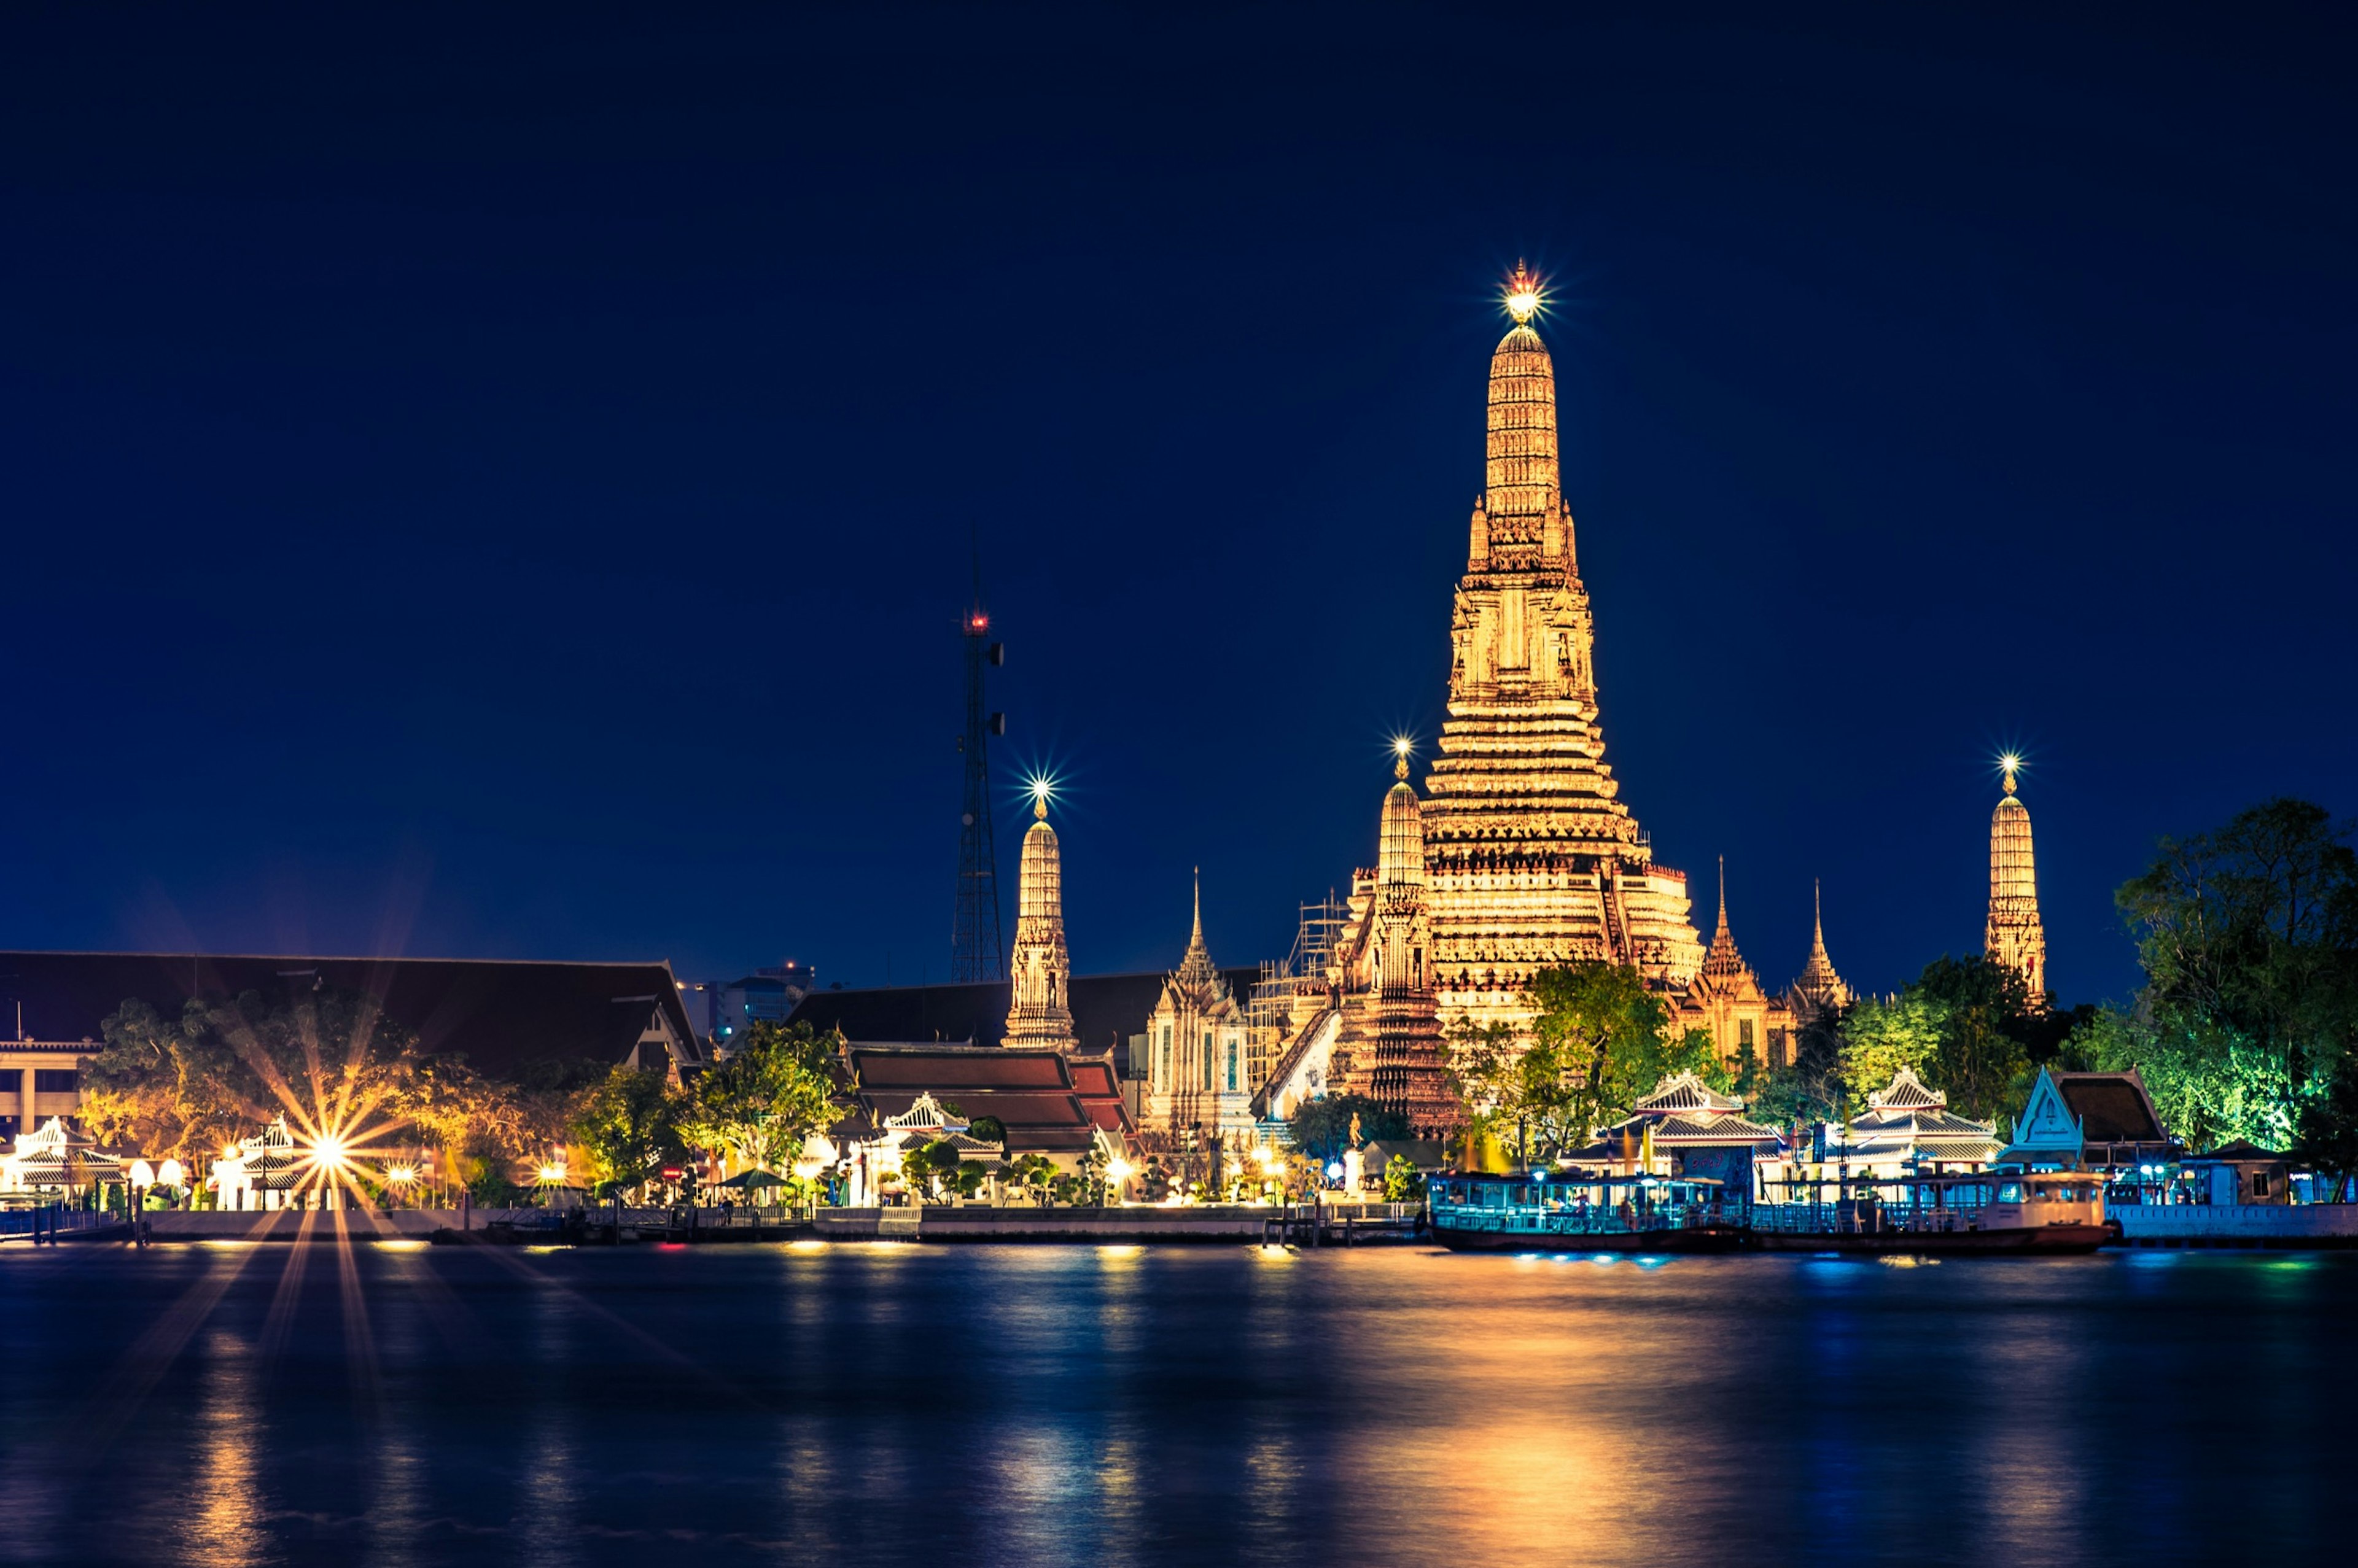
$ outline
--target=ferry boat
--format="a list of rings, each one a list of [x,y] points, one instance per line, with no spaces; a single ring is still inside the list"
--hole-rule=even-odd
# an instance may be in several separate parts
[[[2068,1254],[2091,1252],[2118,1237],[2118,1227],[2107,1224],[2101,1173],[1998,1171],[1855,1183],[1851,1195],[1832,1200],[1756,1204],[1751,1212],[1746,1244],[1755,1250],[1883,1254]]]
[[[1509,1251],[1562,1250],[1671,1253],[1729,1252],[1739,1247],[1744,1232],[1740,1220],[1725,1210],[1721,1184],[1715,1180],[1641,1175],[1593,1175],[1535,1172],[1519,1174],[1448,1173],[1433,1178],[1430,1187],[1432,1233],[1444,1245],[1458,1250]]]

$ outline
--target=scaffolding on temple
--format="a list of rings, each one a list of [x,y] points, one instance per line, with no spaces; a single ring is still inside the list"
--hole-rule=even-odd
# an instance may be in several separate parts
[[[978,567],[974,600],[962,618],[966,690],[965,729],[958,741],[964,773],[959,860],[954,912],[952,978],[958,982],[997,981],[1005,979],[1005,952],[997,885],[988,758],[988,737],[1005,734],[1005,714],[986,711],[985,669],[1004,664],[1004,643],[990,640],[990,619],[981,599]]]
[[[1257,1089],[1266,1082],[1286,1041],[1305,1016],[1328,999],[1328,965],[1350,912],[1331,890],[1323,901],[1300,905],[1297,935],[1286,959],[1260,961],[1260,974],[1247,1004],[1247,1065],[1249,1079]]]

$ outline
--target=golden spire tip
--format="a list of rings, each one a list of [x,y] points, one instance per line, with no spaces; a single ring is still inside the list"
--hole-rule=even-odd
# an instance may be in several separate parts
[[[1543,293],[1540,278],[1520,259],[1507,284],[1504,300],[1507,309],[1519,325],[1527,324],[1543,305]]]

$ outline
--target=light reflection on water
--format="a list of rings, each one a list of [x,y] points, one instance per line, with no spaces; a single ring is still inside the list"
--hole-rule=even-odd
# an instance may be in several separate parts
[[[2334,1561],[2358,1364],[2342,1346],[2358,1310],[2358,1258],[2126,1254],[2057,1262],[1974,1260],[1909,1270],[1824,1259],[1619,1260],[1455,1257],[1411,1249],[843,1247],[510,1253],[334,1245],[325,1227],[311,1247],[95,1249],[0,1254],[0,1306],[13,1336],[0,1431],[114,1433],[101,1444],[11,1444],[3,1558],[48,1562],[682,1563],[765,1557],[894,1564],[947,1554],[962,1563],[1720,1563],[1735,1559],[2032,1564],[2106,1560]]]

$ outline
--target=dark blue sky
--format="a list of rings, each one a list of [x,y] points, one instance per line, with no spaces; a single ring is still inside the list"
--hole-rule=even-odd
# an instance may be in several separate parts
[[[1002,760],[1062,772],[1071,946],[1084,971],[1174,963],[1199,861],[1213,952],[1230,964],[1284,951],[1294,908],[1370,859],[1390,730],[1436,730],[1502,272],[1524,254],[1552,275],[1568,492],[1596,616],[1607,754],[1663,860],[1697,876],[1726,853],[1738,940],[1772,985],[1799,968],[1819,874],[1834,958],[1855,983],[1883,989],[1979,940],[1996,750],[2026,749],[2055,984],[2068,1000],[2125,992],[2136,969],[2109,896],[2153,841],[2284,791],[2356,809],[2352,685],[2353,47],[2329,12],[2092,24],[1931,5],[1611,21],[1525,6],[1333,8],[813,11],[618,20],[595,11],[9,11],[0,25],[0,468],[9,743],[0,784],[0,945],[673,959],[686,976],[725,976],[790,953],[854,984],[945,976],[957,832],[959,611],[973,535],[1009,649]],[[1017,816],[1011,775],[1000,818],[1010,921]]]

